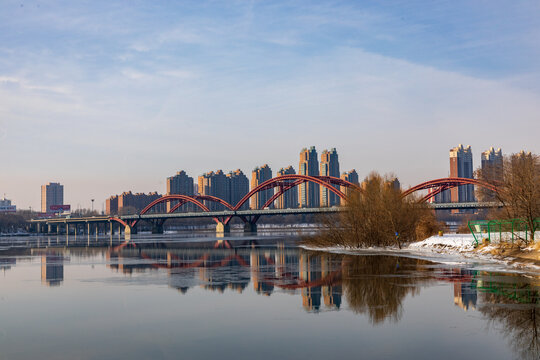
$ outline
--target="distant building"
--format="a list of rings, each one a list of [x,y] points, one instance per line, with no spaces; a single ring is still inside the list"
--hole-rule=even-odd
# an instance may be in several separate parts
[[[266,164],[261,167],[257,167],[253,170],[252,174],[251,185],[251,190],[266,181],[272,179],[272,171],[270,167]],[[251,209],[262,209],[267,201],[274,195],[274,189],[272,188],[270,189],[261,191],[255,194],[251,198],[251,203],[250,205]]]
[[[249,191],[249,180],[240,169],[236,169],[238,170],[232,171],[227,174],[227,178],[229,191],[229,195],[226,201],[234,207]],[[249,208],[249,204],[247,201],[241,208],[241,210],[245,210]]]
[[[495,181],[502,181],[503,175],[503,158],[502,151],[499,147],[496,151],[492,146],[491,148],[485,151],[481,155],[481,166],[482,172],[487,179]]]
[[[473,164],[472,151],[470,145],[464,148],[461,144],[457,147],[453,148],[449,150],[450,164],[450,177],[473,178]],[[474,189],[474,185],[463,185],[450,189],[451,202],[475,202]]]
[[[275,202],[275,207],[279,209],[292,208],[298,208],[298,187],[293,187],[277,198]],[[296,174],[295,170],[292,166],[288,166],[288,167],[284,169],[282,168],[278,171],[277,176],[292,175]]]
[[[106,200],[106,209],[107,215],[128,214],[135,214],[141,212],[147,205],[163,196],[156,192],[152,192],[147,194],[141,193],[133,193],[129,190],[128,192],[124,192],[120,195],[115,195]],[[152,212],[162,213],[166,211],[165,204],[160,204],[152,208]]]
[[[60,205],[64,205],[64,187],[59,183],[53,183],[49,183],[41,186],[41,213],[48,213],[55,212],[51,208],[51,206]]]
[[[390,179],[386,182],[388,186],[389,186],[396,190],[401,190],[401,186],[399,181],[398,178],[395,177]]]
[[[300,151],[299,172],[300,175],[317,176],[319,175],[319,165],[317,157],[316,147],[312,146],[309,149],[305,148]],[[305,182],[299,185],[299,203],[301,208],[312,207],[319,207],[320,197],[319,185],[311,182]]]
[[[12,205],[11,200],[9,200],[4,197],[3,199],[0,199],[0,213],[15,212],[16,212],[16,206],[14,205]]]
[[[336,149],[332,148],[330,151],[324,150],[321,155],[320,170],[320,176],[329,176],[339,178],[340,174],[338,155]],[[340,200],[339,196],[333,193],[332,191],[325,187],[320,187],[320,206],[325,207],[333,206],[339,204]],[[339,185],[334,185],[335,189],[339,189]]]
[[[222,199],[226,201],[229,197],[229,187],[227,177],[222,170],[217,170],[216,172],[212,172],[206,173],[198,177],[198,186],[199,194],[202,195],[213,196]],[[204,201],[204,204],[212,211],[217,211],[226,209],[222,205],[215,202],[209,201]]]
[[[340,177],[343,180],[347,181],[351,183],[359,186],[359,178],[358,174],[355,169],[353,169],[347,172],[343,172]],[[349,187],[342,186],[340,189],[343,194],[349,195],[351,190]],[[345,205],[345,200],[341,200],[341,205]]]
[[[173,195],[177,194],[182,195],[186,195],[190,196],[194,195],[194,182],[193,178],[188,176],[185,171],[181,170],[176,173],[176,175],[167,178],[167,195]],[[168,213],[179,201],[172,201],[167,203],[166,207]],[[187,204],[182,207],[185,211],[193,210],[192,204]]]

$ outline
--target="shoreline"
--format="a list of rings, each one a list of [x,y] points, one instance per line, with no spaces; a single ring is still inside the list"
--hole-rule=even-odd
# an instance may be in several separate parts
[[[440,236],[433,236],[425,240],[409,244],[399,249],[398,247],[372,248],[318,247],[313,247],[306,244],[298,245],[304,249],[312,251],[324,251],[338,254],[361,255],[385,255],[412,257],[450,265],[469,265],[481,270],[490,270],[540,276],[540,250],[532,246],[522,250],[505,248],[501,249],[498,244],[488,245],[482,245],[475,249],[472,244],[474,239],[472,235],[464,234],[451,234]]]

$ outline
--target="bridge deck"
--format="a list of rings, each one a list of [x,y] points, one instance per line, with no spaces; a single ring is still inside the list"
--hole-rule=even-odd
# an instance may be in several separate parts
[[[331,207],[327,208],[304,208],[282,209],[263,209],[230,211],[232,210],[205,212],[185,212],[163,213],[149,213],[142,215],[137,214],[133,215],[124,215],[118,217],[124,221],[168,219],[175,218],[226,218],[230,216],[235,217],[269,216],[276,215],[322,214],[327,213],[336,213],[344,210],[344,207]],[[468,203],[450,203],[428,204],[428,206],[436,210],[465,209],[493,208],[503,206],[499,203],[495,202],[472,202]],[[33,223],[84,223],[109,222],[111,218],[108,216],[93,216],[95,217],[75,218],[68,217],[62,218],[55,218],[37,219],[29,220]]]

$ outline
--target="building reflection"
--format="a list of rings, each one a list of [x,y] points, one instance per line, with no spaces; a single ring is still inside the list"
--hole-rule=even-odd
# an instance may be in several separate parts
[[[58,253],[51,252],[47,252],[41,256],[41,278],[42,284],[49,286],[59,286],[64,279],[64,258],[62,254]]]
[[[473,275],[476,273],[471,270],[461,269],[454,269],[452,272],[458,276],[459,280],[454,282],[454,304],[461,308],[465,311],[472,310],[476,309],[477,297],[476,280],[473,279]]]
[[[339,311],[346,302],[348,309],[358,314],[366,315],[374,325],[390,321],[399,321],[403,313],[403,300],[420,292],[421,288],[435,282],[447,282],[453,291],[454,304],[467,312],[479,310],[480,293],[493,293],[495,288],[486,279],[490,274],[459,268],[442,268],[424,260],[381,255],[369,256],[340,255],[308,251],[275,243],[271,246],[264,246],[232,242],[223,245],[223,241],[215,244],[184,244],[168,248],[154,247],[142,244],[137,247],[125,247],[107,254],[110,269],[127,274],[164,269],[168,275],[168,286],[183,294],[196,287],[218,293],[229,291],[242,293],[249,289],[258,295],[269,296],[277,292],[299,296],[298,305],[308,312]],[[537,301],[539,296],[535,293],[526,302]],[[505,294],[511,298],[518,295]],[[44,263],[49,263],[44,255]]]
[[[4,272],[11,269],[11,267],[16,265],[16,258],[14,257],[8,257],[4,258],[0,258],[0,270],[2,270]]]

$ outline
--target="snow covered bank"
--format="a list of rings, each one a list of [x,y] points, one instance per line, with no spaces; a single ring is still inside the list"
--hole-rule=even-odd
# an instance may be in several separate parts
[[[422,241],[412,243],[400,249],[396,247],[374,248],[361,248],[331,247],[320,248],[304,245],[300,246],[307,250],[356,255],[390,255],[420,258],[440,263],[457,265],[472,266],[477,269],[488,271],[496,271],[534,274],[536,277],[540,272],[540,250],[533,247],[524,249],[510,248],[505,248],[498,244],[484,246],[474,249],[474,238],[472,234],[448,234],[441,236],[433,236]]]
[[[504,244],[496,244],[482,245],[475,249],[474,244],[474,238],[472,234],[450,234],[441,236],[433,236],[424,240],[410,244],[406,249],[413,252],[432,253],[455,255],[460,255],[466,258],[497,262],[515,269],[523,269],[540,270],[540,258],[538,249],[533,246],[521,249]]]

